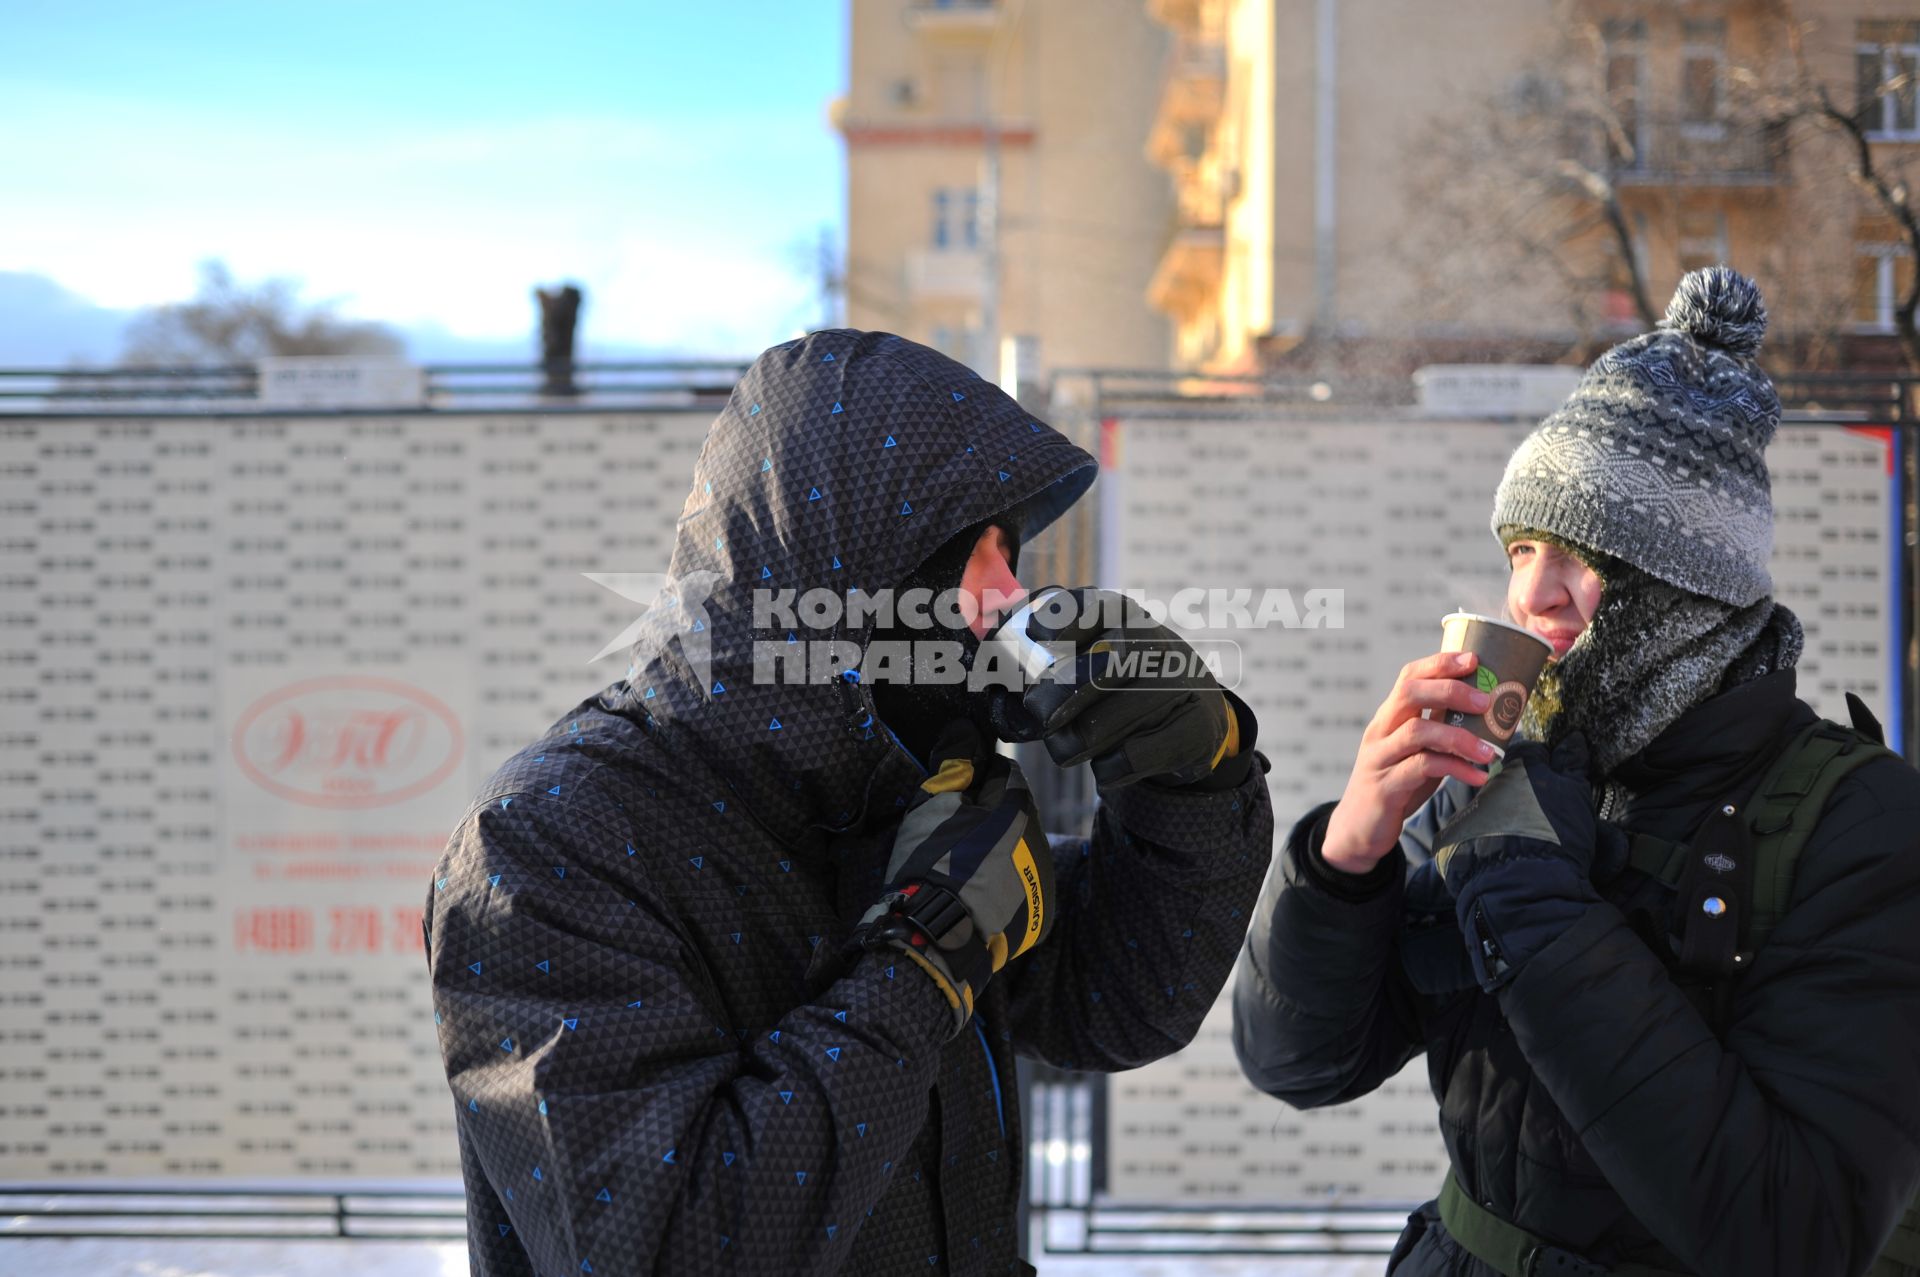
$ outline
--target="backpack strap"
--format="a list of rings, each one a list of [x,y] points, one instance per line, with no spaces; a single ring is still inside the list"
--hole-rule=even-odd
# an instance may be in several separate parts
[[[1861,730],[1822,719],[1806,728],[1773,766],[1748,809],[1755,867],[1748,947],[1758,949],[1785,913],[1798,860],[1836,787],[1857,768],[1880,758],[1898,756]]]
[[[1632,831],[1629,835],[1628,865],[1669,887],[1677,888],[1685,872],[1691,852],[1687,844]]]
[[[1593,1263],[1534,1234],[1488,1209],[1466,1193],[1450,1168],[1436,1203],[1446,1232],[1464,1250],[1503,1277],[1543,1277],[1551,1273],[1575,1277],[1683,1277],[1675,1271],[1628,1263],[1607,1266]]]

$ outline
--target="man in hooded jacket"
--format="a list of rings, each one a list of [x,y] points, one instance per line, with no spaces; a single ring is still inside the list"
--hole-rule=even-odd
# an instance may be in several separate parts
[[[984,528],[1014,548],[1086,492],[1096,469],[1091,457],[954,361],[891,335],[828,330],[765,352],[710,429],[678,527],[670,591],[649,613],[627,678],[578,706],[495,774],[455,832],[429,895],[428,952],[442,1050],[455,1102],[476,1274],[1021,1272],[1014,1229],[1023,1157],[1013,1056],[1089,1071],[1133,1068],[1185,1046],[1223,986],[1269,859],[1272,820],[1251,718],[1232,700],[1237,752],[1221,745],[1190,784],[1159,776],[1106,788],[1092,838],[1056,848],[1048,935],[960,1001],[927,964],[848,944],[886,888],[895,834],[935,785],[929,747],[945,719],[982,717],[947,691],[891,696],[852,676],[755,679],[756,644],[871,638],[849,619],[804,637],[752,614],[753,591],[883,590],[964,560]]]
[[[1895,756],[1877,756],[1844,775],[1821,810],[1806,803],[1790,817],[1809,828],[1779,922],[1730,977],[1703,978],[1671,941],[1677,890],[1629,861],[1630,836],[1687,845],[1712,821],[1745,821],[1743,793],[1818,715],[1794,694],[1802,626],[1771,594],[1772,509],[1764,451],[1781,417],[1773,386],[1753,361],[1767,318],[1754,284],[1722,266],[1685,277],[1659,330],[1612,349],[1512,456],[1494,501],[1493,527],[1509,554],[1511,619],[1550,642],[1557,653],[1497,776],[1478,771],[1494,752],[1442,713],[1486,711],[1471,655],[1441,654],[1410,663],[1366,733],[1345,796],[1304,816],[1282,852],[1283,874],[1257,911],[1234,984],[1234,1043],[1253,1084],[1303,1109],[1358,1099],[1424,1051],[1452,1172],[1439,1200],[1414,1212],[1386,1268],[1399,1277],[1531,1277],[1532,1273],[1853,1277],[1873,1266],[1920,1181],[1920,775]],[[1705,929],[1740,903],[1732,885],[1699,901]],[[1738,861],[1711,853],[1709,872],[1733,874]]]

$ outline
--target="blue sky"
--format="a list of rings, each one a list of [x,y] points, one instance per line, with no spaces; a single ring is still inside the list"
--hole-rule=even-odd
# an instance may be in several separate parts
[[[202,259],[222,257],[239,278],[296,277],[310,299],[338,299],[340,312],[479,347],[524,339],[534,323],[530,287],[568,277],[588,291],[582,338],[595,345],[748,355],[818,319],[796,246],[842,223],[844,161],[825,106],[845,86],[845,0],[722,0],[718,3],[347,3],[0,1],[0,273],[43,277],[84,304],[118,311],[191,295]]]

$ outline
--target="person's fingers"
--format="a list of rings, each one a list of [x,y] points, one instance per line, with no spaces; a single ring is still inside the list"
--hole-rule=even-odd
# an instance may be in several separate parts
[[[1423,685],[1454,682],[1470,689],[1471,685],[1460,681],[1477,668],[1477,657],[1471,652],[1448,652],[1433,654],[1408,663],[1400,671],[1390,692],[1380,706],[1369,726],[1369,734],[1376,737],[1383,736],[1398,728],[1408,717],[1417,717],[1423,708],[1434,707],[1433,697],[1439,689]],[[1414,697],[1416,688],[1421,699]]]
[[[1159,724],[1177,712],[1185,693],[1136,690],[1126,695],[1106,696],[1092,702],[1068,724],[1045,737],[1048,751],[1056,764],[1063,767],[1072,766],[1110,751],[1121,741]]]
[[[1029,688],[1022,699],[1022,706],[1041,726],[1043,734],[1053,733],[1070,723],[1116,688],[1116,682],[1105,673],[1110,657],[1108,650],[1083,652],[1073,660],[1070,676],[1049,671],[1049,675]]]
[[[1461,679],[1419,679],[1402,684],[1399,694],[1416,712],[1422,709],[1457,710],[1470,714],[1481,714],[1491,705],[1492,696]]]
[[[1406,808],[1410,813],[1426,801],[1444,780],[1453,778],[1476,787],[1487,782],[1487,774],[1451,755],[1426,752],[1404,758],[1392,768],[1389,774],[1389,789],[1407,794]]]
[[[1490,778],[1490,773],[1473,764],[1448,754],[1426,754],[1425,774],[1440,780],[1455,779],[1475,788],[1485,785]]]
[[[1419,658],[1402,667],[1397,683],[1401,683],[1429,679],[1457,679],[1473,672],[1477,667],[1477,656],[1471,652],[1442,652]]]
[[[1169,706],[1156,717],[1136,721],[1112,749],[1090,759],[1096,784],[1104,788],[1148,778],[1179,786],[1201,779],[1212,770],[1217,749],[1225,748],[1224,713],[1217,718],[1207,704],[1191,691],[1159,695]]]
[[[1450,726],[1437,720],[1413,718],[1405,721],[1377,747],[1381,750],[1376,764],[1383,767],[1390,766],[1404,758],[1419,752],[1429,752],[1450,754],[1474,763],[1485,764],[1497,756],[1494,747],[1463,728]]]

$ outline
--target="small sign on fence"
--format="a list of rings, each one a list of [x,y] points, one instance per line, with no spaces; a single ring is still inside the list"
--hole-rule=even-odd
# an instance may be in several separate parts
[[[283,409],[316,408],[401,408],[425,406],[425,382],[420,368],[402,361],[316,357],[270,357],[259,360],[258,398],[263,407]]]

